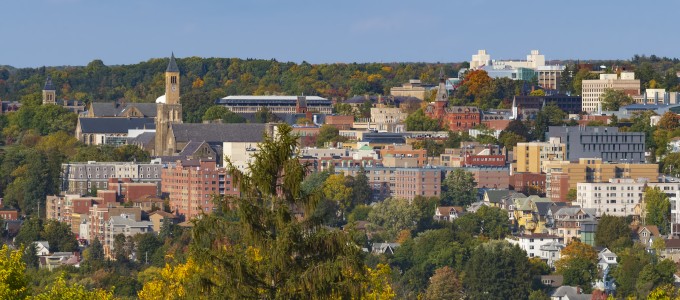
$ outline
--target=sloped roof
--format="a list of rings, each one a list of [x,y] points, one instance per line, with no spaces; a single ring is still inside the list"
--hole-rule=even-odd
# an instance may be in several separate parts
[[[489,202],[494,203],[501,203],[503,198],[509,195],[510,191],[506,189],[501,189],[503,190],[486,190],[486,194],[489,199]]]
[[[580,294],[578,293],[578,289],[577,287],[569,286],[561,286],[555,290],[551,295],[552,298],[556,298],[567,297],[564,299],[575,300],[589,300],[593,297],[592,296],[591,294]]]
[[[145,132],[130,140],[130,143],[138,143],[142,145],[147,145],[147,144],[155,142],[155,132]]]
[[[643,229],[647,229],[652,235],[653,236],[660,236],[660,233],[658,227],[655,225],[648,225],[644,226],[641,226],[638,230],[638,235]]]
[[[176,60],[174,56],[174,51],[171,55],[171,56],[170,60],[166,69],[166,72],[179,72],[178,66],[177,65]]]
[[[171,124],[171,129],[177,142],[204,141],[209,143],[222,142],[261,142],[266,129],[267,124],[228,124],[210,123],[208,124]]]
[[[149,214],[149,216],[156,215],[158,215],[164,218],[177,219],[179,219],[179,217],[171,213],[170,213],[163,211],[158,210]]]
[[[130,103],[120,104],[108,102],[95,102],[91,104],[90,109],[96,117],[118,117],[122,116],[124,112],[134,107],[140,111],[145,117],[156,117],[157,113],[157,103]]]
[[[154,118],[79,118],[80,126],[82,133],[127,133],[129,129],[155,129]]]

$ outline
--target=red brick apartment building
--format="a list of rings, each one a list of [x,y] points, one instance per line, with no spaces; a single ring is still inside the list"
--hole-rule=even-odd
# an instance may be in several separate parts
[[[213,201],[213,195],[239,195],[238,190],[232,186],[232,178],[225,168],[218,168],[215,161],[189,160],[182,160],[177,162],[176,166],[173,168],[164,169],[162,173],[162,193],[168,196],[171,210],[182,217],[186,220],[199,216],[203,213],[210,214],[215,208]]]

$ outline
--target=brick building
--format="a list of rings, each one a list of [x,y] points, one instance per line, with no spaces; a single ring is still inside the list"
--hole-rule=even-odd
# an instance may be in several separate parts
[[[372,189],[374,200],[381,200],[390,197],[395,197],[413,200],[414,196],[435,197],[441,196],[441,186],[443,170],[439,168],[400,168],[378,167],[366,167],[365,171]],[[336,174],[343,173],[350,176],[356,176],[360,169],[357,167],[340,167],[335,169]]]
[[[216,208],[213,202],[213,195],[239,195],[238,189],[232,186],[232,178],[225,168],[218,168],[216,162],[211,160],[207,161],[199,160],[179,160],[175,167],[164,169],[162,175],[162,191],[164,195],[167,195],[170,203],[170,209],[187,220],[194,218],[204,213],[209,214]]]
[[[440,74],[440,82],[436,97],[434,102],[429,104],[425,109],[425,114],[429,117],[440,121],[443,126],[447,126],[450,131],[466,131],[478,125],[482,122],[482,116],[481,112],[477,107],[469,106],[448,106],[448,94],[443,74]]]

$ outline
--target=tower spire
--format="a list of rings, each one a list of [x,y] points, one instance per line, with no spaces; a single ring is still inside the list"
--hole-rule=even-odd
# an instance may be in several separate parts
[[[177,72],[178,74],[179,70],[174,56],[174,52],[172,52],[170,60],[166,70],[166,72]]]
[[[46,80],[43,90],[48,91],[52,91],[56,90],[53,85],[52,80],[50,75],[48,73]]]

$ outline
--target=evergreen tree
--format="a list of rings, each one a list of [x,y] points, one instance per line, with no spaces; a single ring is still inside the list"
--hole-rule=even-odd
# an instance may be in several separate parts
[[[318,196],[301,193],[301,183],[304,177],[305,169],[296,157],[297,138],[291,134],[292,127],[281,124],[276,137],[266,135],[254,160],[249,166],[250,173],[245,175],[227,161],[235,183],[241,192],[240,197],[230,197],[219,200],[223,212],[235,211],[238,216],[237,220],[231,220],[218,213],[203,217],[195,226],[191,246],[191,257],[201,268],[201,289],[192,291],[205,297],[218,296],[232,298],[290,299],[305,298],[360,297],[365,270],[360,255],[360,248],[354,244],[345,232],[327,230],[319,220],[310,217],[318,202]],[[236,233],[229,237],[228,232]]]
[[[464,285],[466,289],[469,299],[527,299],[530,291],[532,275],[530,269],[530,265],[527,260],[526,253],[517,246],[511,245],[504,241],[492,241],[479,246],[473,251],[465,270]]]

